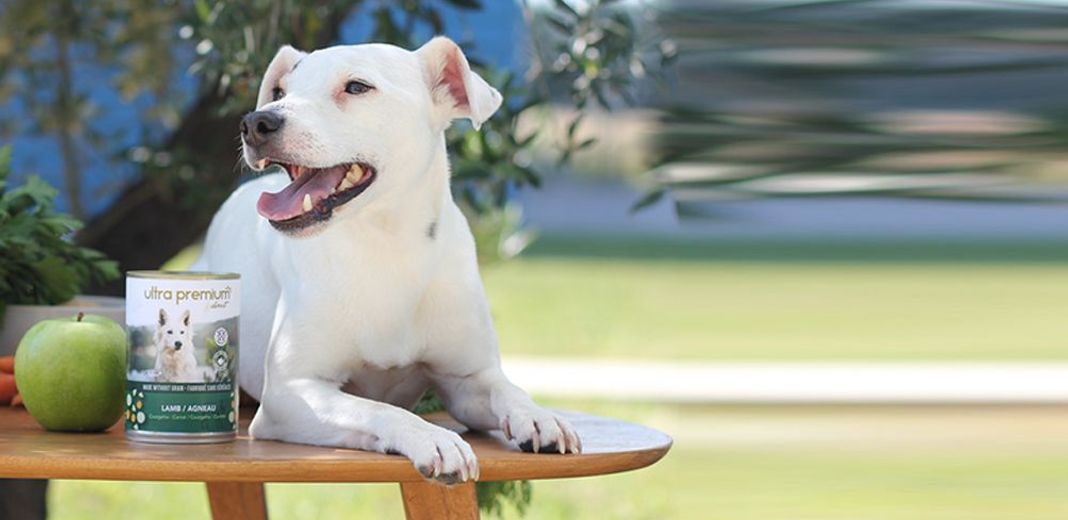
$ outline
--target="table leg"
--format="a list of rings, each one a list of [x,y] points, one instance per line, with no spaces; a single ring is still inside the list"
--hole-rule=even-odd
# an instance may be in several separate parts
[[[257,482],[206,482],[213,520],[267,520],[267,515],[263,483]]]
[[[401,482],[400,486],[407,520],[429,520],[433,519],[448,520],[479,520],[479,515],[475,486],[473,482],[469,482],[449,487],[429,482]]]

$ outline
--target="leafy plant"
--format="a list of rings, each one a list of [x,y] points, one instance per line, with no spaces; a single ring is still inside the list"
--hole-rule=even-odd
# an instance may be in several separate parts
[[[528,481],[498,481],[496,482],[479,482],[476,488],[477,499],[480,510],[489,515],[503,516],[507,504],[511,504],[520,516],[524,515],[531,501],[532,495],[532,484]]]
[[[19,187],[9,188],[11,147],[0,148],[0,317],[7,304],[58,304],[69,300],[92,281],[103,282],[119,277],[118,263],[107,259],[101,252],[73,244],[67,238],[82,225],[80,221],[69,215],[54,211],[54,200],[58,191],[34,175]]]

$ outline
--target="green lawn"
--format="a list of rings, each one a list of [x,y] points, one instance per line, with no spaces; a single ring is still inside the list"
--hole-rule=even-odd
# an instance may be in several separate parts
[[[482,269],[505,355],[643,358],[690,360],[1062,360],[1068,357],[1068,320],[1063,318],[1068,284],[1068,247],[1057,244],[1029,243],[724,243],[551,236],[538,240],[526,256]],[[192,262],[199,251],[192,247],[167,265],[179,269]]]
[[[965,263],[921,262],[801,263],[582,258],[538,256],[509,262],[483,270],[504,354],[557,356],[721,360],[915,359],[1063,359],[1067,357],[1068,320],[1063,319],[1068,283],[1068,263]]]
[[[645,422],[675,434],[676,446],[662,462],[645,470],[605,477],[535,483],[533,504],[527,519],[567,519],[794,520],[798,519],[887,520],[947,520],[1062,519],[1068,516],[1068,419],[1059,408],[934,408],[661,407],[558,402],[552,403]],[[196,520],[208,517],[206,497],[200,484],[179,484],[57,481],[50,496],[54,520],[121,518]],[[402,518],[398,492],[393,485],[285,485],[268,486],[268,499],[271,516],[289,520],[336,518]]]

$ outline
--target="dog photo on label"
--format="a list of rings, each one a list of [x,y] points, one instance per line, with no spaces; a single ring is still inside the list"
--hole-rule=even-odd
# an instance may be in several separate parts
[[[155,374],[157,382],[184,383],[204,383],[204,371],[197,365],[191,320],[191,314],[189,310],[185,310],[178,319],[172,319],[164,309],[160,307],[158,322],[154,337],[156,352]]]
[[[454,119],[468,119],[477,128],[501,106],[501,95],[472,70],[458,45],[440,36],[414,51],[384,44],[338,46],[306,53],[287,46],[279,50],[264,74],[255,110],[245,116],[240,127],[244,159],[257,172],[275,166],[284,171],[262,175],[238,188],[215,215],[196,269],[238,273],[242,276],[240,385],[262,403],[249,428],[254,438],[403,454],[427,478],[450,484],[479,478],[475,452],[457,433],[430,423],[409,411],[428,388],[434,389],[453,418],[474,430],[499,430],[522,450],[543,453],[579,453],[581,441],[567,420],[535,404],[528,394],[511,383],[501,371],[497,339],[476,261],[475,244],[468,223],[452,197],[444,132]]]

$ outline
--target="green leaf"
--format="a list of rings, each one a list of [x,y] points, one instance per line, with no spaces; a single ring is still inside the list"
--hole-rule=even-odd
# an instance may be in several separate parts
[[[575,119],[569,124],[566,134],[570,141],[576,133],[578,128],[581,123],[582,119],[581,115],[575,117]]]
[[[444,0],[451,5],[464,9],[473,10],[481,10],[482,8],[481,2],[477,0]]]
[[[536,188],[541,188],[541,178],[534,170],[528,167],[515,166],[516,171],[520,174],[521,178],[528,184]]]
[[[39,290],[33,297],[37,303],[62,303],[70,300],[77,292],[80,286],[79,280],[74,270],[69,267],[63,260],[57,257],[48,257],[33,263],[33,269],[40,281]]]
[[[82,223],[69,215],[57,212],[53,209],[57,190],[36,176],[30,175],[22,185],[0,192],[0,300],[7,304],[57,304],[67,301],[92,282],[107,282],[120,276],[119,266],[99,251],[80,247],[68,240],[71,234],[82,227]],[[6,178],[9,167],[1,164],[11,152],[6,148],[0,150],[0,168]]]
[[[562,20],[555,16],[551,15],[547,15],[543,18],[548,22],[551,27],[555,29],[561,34],[569,37],[574,34],[575,26],[573,22]]]
[[[526,137],[515,141],[516,147],[520,149],[526,148],[532,144],[539,134],[535,131]]]
[[[444,410],[444,405],[443,403],[433,390],[427,390],[420,398],[416,405],[413,408],[413,412],[421,415]]]
[[[2,193],[6,184],[6,180],[10,173],[10,167],[12,155],[12,150],[10,145],[6,145],[0,148],[0,193]]]
[[[198,19],[203,22],[207,22],[211,16],[212,8],[208,4],[207,0],[195,0],[194,5],[195,9]]]
[[[633,213],[639,211],[660,201],[665,196],[665,190],[661,189],[657,189],[647,193],[632,205],[630,212]]]
[[[489,515],[502,517],[507,503],[511,503],[520,517],[524,515],[531,501],[532,493],[532,484],[528,481],[501,481],[499,482],[478,482],[475,487],[480,510]]]
[[[577,18],[580,17],[579,13],[575,10],[573,6],[566,0],[554,0],[554,3],[558,9],[567,13]]]

